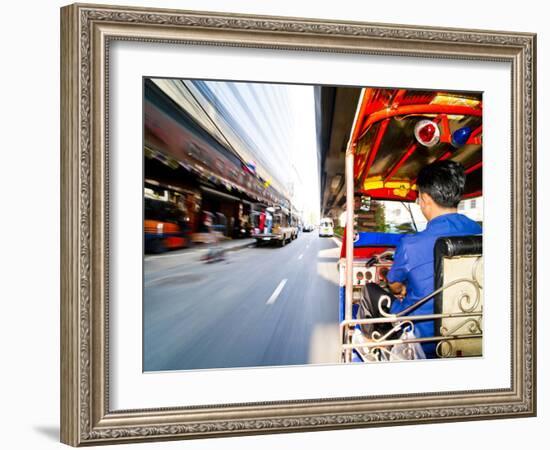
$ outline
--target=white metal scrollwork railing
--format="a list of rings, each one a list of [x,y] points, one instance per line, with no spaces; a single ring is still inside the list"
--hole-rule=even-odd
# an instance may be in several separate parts
[[[481,310],[475,311],[479,306],[481,299],[480,291],[481,285],[477,279],[476,274],[477,260],[472,271],[472,279],[462,278],[452,281],[444,285],[397,314],[392,314],[386,311],[391,305],[391,298],[386,295],[380,297],[378,307],[381,317],[345,320],[340,323],[341,349],[346,362],[350,362],[350,353],[353,349],[364,360],[380,360],[384,355],[390,356],[392,346],[404,344],[419,344],[429,342],[437,342],[436,353],[441,357],[448,357],[452,348],[449,341],[478,338],[482,337],[481,319],[483,314]],[[409,314],[441,292],[460,283],[467,283],[474,287],[475,295],[473,301],[467,292],[461,292],[456,302],[461,312],[416,315]],[[402,336],[406,334],[414,336],[414,322],[441,319],[461,319],[465,319],[449,330],[441,326],[440,336],[403,338]],[[393,325],[391,329],[383,334],[377,331],[372,331],[371,336],[358,342],[353,342],[353,335],[357,325],[371,325],[384,323]],[[467,326],[468,333],[454,334]],[[410,351],[410,347],[404,347],[405,351]]]

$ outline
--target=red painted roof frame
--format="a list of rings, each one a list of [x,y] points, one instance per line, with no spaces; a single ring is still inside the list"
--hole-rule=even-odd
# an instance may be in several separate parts
[[[445,121],[447,115],[465,115],[482,117],[482,108],[474,108],[462,105],[422,104],[399,106],[406,93],[405,88],[397,91],[390,106],[375,112],[368,111],[368,105],[375,93],[375,89],[367,88],[360,109],[356,126],[352,132],[352,145],[355,149],[357,144],[365,135],[369,128],[374,124],[381,121],[380,127],[376,134],[375,141],[369,153],[364,156],[362,160],[357,160],[354,165],[354,178],[361,178],[361,187],[368,176],[369,171],[373,163],[391,118],[397,116],[428,114],[437,114],[435,121]],[[405,197],[395,195],[392,188],[380,188],[366,191],[361,189],[359,192],[369,195],[374,198],[382,200],[415,201],[418,193],[411,189]],[[393,177],[398,169],[416,150],[417,144],[412,144],[407,150],[405,154],[390,170],[382,180],[386,181]],[[466,144],[481,144],[480,136],[482,129],[481,125],[472,132]],[[483,166],[478,163],[467,169],[467,174]],[[438,160],[446,159],[452,156],[452,152],[447,151]],[[469,198],[481,195],[481,192],[474,192],[463,198]],[[415,184],[416,180],[411,180],[411,186]],[[368,158],[365,164],[364,158]]]

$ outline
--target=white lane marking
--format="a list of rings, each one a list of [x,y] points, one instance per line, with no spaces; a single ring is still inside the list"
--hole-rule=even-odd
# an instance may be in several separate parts
[[[303,254],[300,254],[298,258],[298,260],[302,259],[303,258]]]
[[[273,304],[277,299],[284,287],[287,281],[287,279],[283,279],[279,284],[268,300],[267,299],[266,305]]]
[[[338,239],[334,237],[332,237],[332,239],[339,247],[342,243],[341,240]]]

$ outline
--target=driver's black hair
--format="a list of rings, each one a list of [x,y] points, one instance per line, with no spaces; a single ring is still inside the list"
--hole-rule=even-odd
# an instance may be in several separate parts
[[[463,165],[457,162],[450,160],[437,161],[422,168],[419,173],[416,183],[420,192],[427,193],[439,206],[448,208],[457,206],[461,199],[464,189],[466,176]]]

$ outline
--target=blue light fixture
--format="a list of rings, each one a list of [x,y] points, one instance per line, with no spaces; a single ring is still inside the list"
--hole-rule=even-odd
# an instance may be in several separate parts
[[[466,144],[472,132],[472,130],[470,127],[466,126],[456,130],[452,135],[452,137],[451,142],[453,146],[457,148],[461,147]]]

